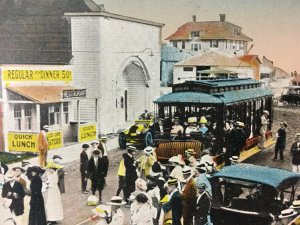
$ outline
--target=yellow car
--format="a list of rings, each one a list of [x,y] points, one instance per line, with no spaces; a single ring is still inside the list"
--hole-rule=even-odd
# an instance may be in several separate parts
[[[121,149],[125,149],[127,144],[127,143],[136,144],[140,144],[145,146],[152,146],[153,142],[153,132],[152,127],[153,123],[153,119],[149,119],[151,120],[135,120],[135,124],[130,127],[129,129],[125,129],[120,132],[119,137],[119,145]]]

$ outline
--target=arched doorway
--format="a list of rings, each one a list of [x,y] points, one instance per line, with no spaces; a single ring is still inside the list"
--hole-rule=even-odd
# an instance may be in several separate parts
[[[149,90],[148,86],[149,76],[148,72],[142,60],[138,57],[130,57],[125,60],[121,67],[119,74],[117,76],[116,86],[117,96],[118,120],[118,124],[121,125],[125,124],[127,122],[131,122],[135,120],[143,111],[149,107],[148,90]]]

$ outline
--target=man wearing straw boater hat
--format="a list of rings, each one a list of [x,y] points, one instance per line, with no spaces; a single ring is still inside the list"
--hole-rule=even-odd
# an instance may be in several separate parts
[[[126,203],[127,202],[123,201],[122,197],[118,196],[113,196],[109,202],[106,204],[111,206],[111,209],[112,215],[111,222],[108,224],[113,225],[119,225],[124,223],[124,214],[121,208],[122,205],[123,207]]]
[[[193,177],[191,169],[188,165],[183,168],[183,175],[185,179],[184,183],[183,181],[182,195],[183,203],[182,201],[183,209],[183,224],[186,225],[192,225],[193,223],[193,213],[197,196],[197,190],[195,181]]]
[[[262,149],[266,148],[264,147],[264,143],[266,138],[265,136],[268,128],[269,121],[268,117],[269,115],[269,111],[265,110],[264,110],[260,119],[260,128],[259,133],[260,131],[261,138],[260,142],[258,146]]]
[[[200,183],[197,185],[198,191],[198,196],[196,200],[196,205],[194,213],[194,224],[201,225],[206,225],[208,222],[208,217],[211,206],[211,201],[210,197],[205,190],[206,186],[204,183]]]
[[[153,155],[154,150],[153,147],[149,146],[147,146],[144,150],[144,154],[136,160],[139,162],[139,170],[141,174],[141,178],[146,178],[150,175],[152,166],[154,164],[155,158]]]
[[[125,199],[128,204],[127,206],[129,206],[129,198],[131,193],[135,191],[135,182],[138,177],[137,175],[136,168],[136,162],[134,158],[134,154],[136,150],[136,147],[129,145],[127,148],[127,154],[124,154],[125,175],[125,182],[124,195]]]
[[[162,207],[165,213],[169,212],[171,209],[172,215],[172,219],[173,225],[181,225],[182,210],[182,204],[181,195],[178,189],[178,180],[172,178],[167,181],[167,189],[169,196],[169,201],[165,204]]]
[[[24,202],[25,192],[23,187],[19,182],[15,180],[14,172],[10,170],[6,173],[5,177],[7,181],[3,186],[2,192],[2,196],[3,198],[7,198],[12,200],[10,207],[9,207],[11,211],[12,215],[12,217],[16,225],[21,225],[21,216],[24,212]]]

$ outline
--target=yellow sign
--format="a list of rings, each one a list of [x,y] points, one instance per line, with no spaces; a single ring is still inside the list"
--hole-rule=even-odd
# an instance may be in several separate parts
[[[19,133],[9,132],[8,135],[8,139],[9,149],[10,151],[27,152],[36,152],[37,150],[37,134],[35,133]]]
[[[63,147],[63,140],[62,142],[63,138],[62,131],[52,131],[47,133],[48,147],[49,150],[54,149],[60,148]]]
[[[96,125],[89,125],[91,124],[87,125],[80,126],[79,131],[79,142],[82,142],[89,141],[93,140],[97,138],[97,130]]]
[[[72,81],[72,71],[68,70],[3,70],[3,80],[6,81],[63,81],[67,82],[68,81]]]

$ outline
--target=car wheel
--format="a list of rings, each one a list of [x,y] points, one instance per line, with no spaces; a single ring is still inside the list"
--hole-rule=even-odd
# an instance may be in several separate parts
[[[127,140],[126,142],[126,137],[124,133],[120,133],[119,136],[119,145],[121,149],[126,149],[126,144]]]
[[[147,147],[148,146],[152,146],[153,144],[153,138],[151,133],[149,132],[147,132],[145,136],[145,146]]]

